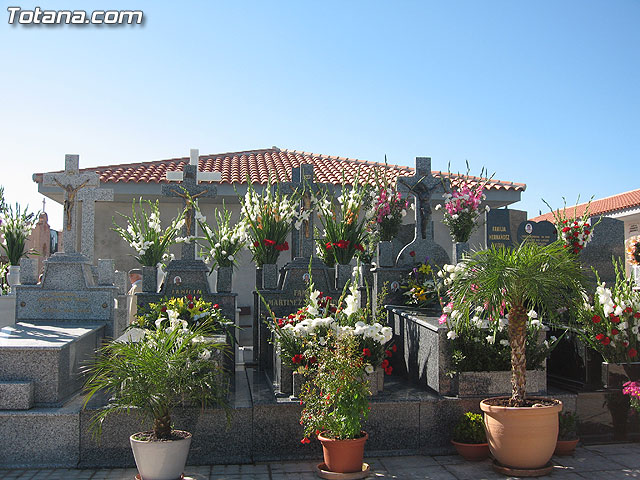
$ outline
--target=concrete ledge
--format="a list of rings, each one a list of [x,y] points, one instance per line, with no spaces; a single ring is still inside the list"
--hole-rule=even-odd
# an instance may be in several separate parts
[[[0,381],[0,410],[27,410],[32,408],[34,404],[34,384],[30,381]]]

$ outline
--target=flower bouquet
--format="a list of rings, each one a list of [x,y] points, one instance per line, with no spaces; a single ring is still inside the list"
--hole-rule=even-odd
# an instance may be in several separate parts
[[[440,305],[439,292],[444,288],[442,277],[435,277],[432,266],[427,263],[422,263],[413,268],[409,275],[408,280],[406,285],[402,285],[402,288],[407,290],[402,294],[407,297],[406,305],[414,305],[420,308],[428,308]]]
[[[483,191],[493,176],[486,178],[486,173],[483,167],[479,178],[469,176],[469,167],[467,163],[467,172],[465,176],[459,174],[454,176],[449,172],[446,178],[450,181],[442,183],[448,190],[444,195],[445,203],[436,205],[436,211],[444,208],[443,217],[443,222],[448,226],[453,240],[460,243],[468,241],[471,234],[478,226],[476,222],[481,213],[490,210],[489,206],[481,207],[482,200],[486,198]]]
[[[577,218],[577,206],[574,210],[574,215],[568,218],[566,214],[567,209],[566,204],[566,199],[563,198],[564,208],[561,210],[554,211],[546,201],[542,200],[552,211],[559,241],[568,249],[575,254],[579,253],[592,239],[594,228],[600,223],[601,219],[595,224],[591,226],[589,211],[591,198],[587,204],[584,212],[581,218]]]
[[[407,214],[408,203],[407,198],[403,199],[401,193],[396,189],[391,187],[388,180],[384,175],[381,179],[376,173],[376,186],[371,190],[370,194],[372,201],[372,207],[373,211],[370,215],[379,235],[380,241],[391,241],[398,233],[403,217]],[[388,161],[385,155],[385,167]]]
[[[249,233],[250,244],[249,248],[258,267],[267,264],[275,264],[281,252],[289,250],[289,245],[286,239],[292,227],[292,223],[295,222],[295,228],[299,229],[302,221],[299,214],[298,195],[297,191],[290,196],[282,194],[279,189],[273,189],[269,182],[265,187],[262,194],[258,194],[253,188],[249,180],[245,197],[240,199],[243,222]]]
[[[357,251],[364,252],[364,244],[366,240],[366,226],[369,220],[370,212],[367,208],[367,186],[359,184],[356,177],[350,189],[343,184],[342,193],[336,200],[338,204],[338,213],[334,212],[334,201],[326,192],[317,203],[320,220],[324,229],[324,233],[317,236],[317,249],[320,257],[330,268],[336,264],[348,265]]]
[[[211,262],[211,272],[217,267],[234,267],[236,264],[236,254],[244,247],[247,236],[246,225],[243,221],[231,226],[231,212],[227,210],[223,202],[222,211],[216,209],[215,214],[215,229],[211,228],[208,224],[205,217],[196,206],[196,220],[203,234],[203,238],[208,245],[207,252],[205,255],[207,263]]]
[[[154,267],[159,264],[166,263],[173,259],[173,255],[168,252],[169,248],[179,240],[178,234],[185,223],[184,211],[171,221],[168,227],[163,231],[161,226],[159,204],[157,200],[153,202],[140,198],[136,210],[136,201],[132,202],[132,216],[117,213],[122,217],[126,219],[128,224],[126,229],[114,223],[113,229],[137,252],[134,257],[141,265]],[[145,208],[145,204],[150,213]]]
[[[1,241],[0,246],[8,258],[10,265],[17,266],[20,264],[20,258],[28,256],[30,254],[38,254],[34,251],[26,251],[26,242],[37,221],[37,216],[33,212],[28,213],[27,208],[23,211],[18,203],[15,203],[15,210],[9,205],[0,210],[0,233]]]
[[[592,303],[585,301],[584,308],[579,319],[582,328],[583,338],[589,345],[601,354],[605,361],[612,363],[622,363],[638,361],[638,350],[640,346],[640,292],[633,290],[634,282],[625,276],[623,263],[614,261],[614,267],[616,274],[616,281],[613,287],[609,288],[598,280],[598,284]]]
[[[151,303],[145,307],[138,307],[137,322],[132,324],[132,328],[140,328],[148,330],[153,330],[157,328],[163,328],[169,332],[177,328],[203,331],[206,335],[227,334],[233,339],[233,333],[234,323],[223,316],[218,304],[213,304],[204,300],[200,296],[186,295],[188,296],[165,299],[158,303]]]

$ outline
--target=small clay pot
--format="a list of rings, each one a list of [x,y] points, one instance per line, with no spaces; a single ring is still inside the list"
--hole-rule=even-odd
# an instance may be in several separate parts
[[[362,437],[355,439],[340,440],[329,438],[323,435],[327,432],[323,432],[317,436],[323,446],[324,462],[329,471],[336,473],[350,473],[362,471],[365,443],[368,438],[368,434],[364,431]]]
[[[480,461],[488,458],[490,452],[489,451],[488,443],[476,444],[472,444],[462,443],[451,440],[451,442],[455,447],[459,455],[463,457],[466,461]]]
[[[556,446],[555,448],[554,455],[561,456],[570,456],[574,454],[577,445],[579,441],[577,438],[573,440],[557,440]]]

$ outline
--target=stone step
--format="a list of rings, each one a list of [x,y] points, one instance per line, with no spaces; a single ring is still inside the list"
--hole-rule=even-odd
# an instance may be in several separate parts
[[[27,381],[0,381],[0,410],[30,410],[34,405],[34,383],[31,381],[25,380]]]

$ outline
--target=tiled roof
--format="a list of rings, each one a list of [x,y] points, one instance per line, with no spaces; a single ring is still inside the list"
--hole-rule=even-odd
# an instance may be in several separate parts
[[[343,174],[347,184],[351,183],[358,174],[361,180],[365,179],[377,169],[378,175],[385,174],[388,180],[394,184],[398,176],[412,175],[415,170],[411,167],[388,165],[355,159],[274,148],[209,155],[199,155],[199,170],[204,172],[221,171],[222,179],[220,183],[245,183],[248,175],[252,183],[266,184],[270,176],[272,181],[291,181],[291,168],[306,164],[313,164],[316,183],[342,184]],[[189,161],[188,157],[147,162],[105,166],[81,169],[82,172],[97,172],[102,183],[134,182],[167,183],[165,176],[167,171],[181,170]],[[525,184],[492,180],[488,189],[522,191],[526,189]],[[42,180],[42,174],[36,174],[34,178],[39,184]],[[436,177],[441,176],[441,172],[433,172]]]
[[[635,207],[640,207],[640,189],[636,189],[631,191],[592,201],[589,210],[590,216],[607,214]],[[567,206],[566,211],[567,216],[579,218],[584,214],[588,202],[574,206]],[[553,214],[550,212],[532,219],[534,221],[548,220],[553,222]]]

